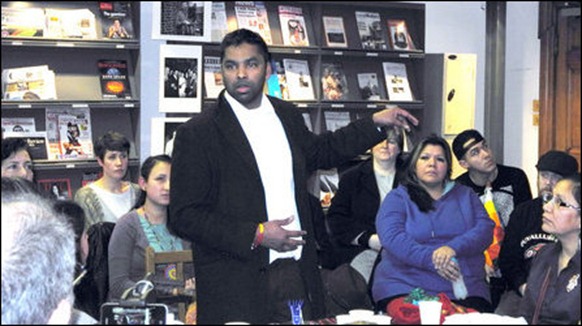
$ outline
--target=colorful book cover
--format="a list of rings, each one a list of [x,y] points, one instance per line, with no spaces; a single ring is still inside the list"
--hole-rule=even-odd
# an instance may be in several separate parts
[[[305,19],[301,7],[279,5],[278,8],[279,16],[281,27],[281,31],[283,39],[283,44],[289,46],[309,46],[309,41]]]
[[[94,159],[94,154],[92,136],[90,108],[51,107],[47,107],[45,111],[46,113],[46,124],[48,147],[48,160],[79,160]]]
[[[416,48],[413,42],[410,34],[405,20],[393,19],[388,19],[387,23],[388,25],[389,37],[391,48],[394,50],[415,50]]]
[[[123,60],[99,60],[97,64],[99,73],[102,93],[103,98],[108,99],[132,99],[129,80],[127,61]]]
[[[131,11],[132,2],[128,2],[115,1],[113,2],[99,2],[99,7],[101,14],[102,37],[108,39],[130,39],[134,38],[134,32]]]
[[[239,28],[245,28],[253,31],[261,35],[265,42],[269,45],[273,45],[271,34],[267,11],[264,2],[260,1],[235,1],[235,14]]]
[[[321,78],[323,97],[324,100],[330,100],[334,101],[341,100],[346,100],[348,93],[348,88],[347,81],[343,67],[340,63],[322,63],[322,76]]]
[[[271,64],[272,66],[272,72],[271,76],[267,80],[267,90],[269,95],[285,100],[289,100],[289,90],[287,84],[287,80],[285,74],[285,70],[283,64],[281,60],[272,60]]]
[[[386,50],[387,48],[383,35],[381,24],[380,14],[377,12],[367,12],[357,11],[355,12],[358,31],[361,39],[362,49],[381,50]]]

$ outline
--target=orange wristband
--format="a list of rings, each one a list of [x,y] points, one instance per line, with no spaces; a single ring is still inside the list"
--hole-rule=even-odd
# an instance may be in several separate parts
[[[265,232],[264,226],[261,222],[258,226],[254,241],[253,242],[251,246],[251,250],[253,250],[260,246],[263,240],[264,236],[264,230]]]

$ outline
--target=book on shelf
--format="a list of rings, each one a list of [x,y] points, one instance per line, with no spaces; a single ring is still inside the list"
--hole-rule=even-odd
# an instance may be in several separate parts
[[[102,94],[103,99],[132,99],[129,81],[128,68],[127,61],[123,60],[98,60],[97,64]]]
[[[2,117],[1,120],[2,134],[8,132],[12,132],[31,133],[36,132],[35,121],[33,117]]]
[[[39,179],[38,184],[41,190],[45,192],[48,196],[56,200],[63,200],[72,199],[70,180],[67,178],[59,178],[57,179]]]
[[[324,115],[326,128],[327,131],[334,131],[340,128],[348,125],[351,121],[350,117],[350,113],[346,111],[324,111]]]
[[[379,85],[377,75],[376,73],[358,73],[357,76],[360,93],[363,100],[367,100],[372,101],[379,100],[381,99],[379,89]]]
[[[413,96],[407,75],[406,65],[404,63],[388,62],[383,62],[383,68],[385,76],[386,88],[387,88],[388,100],[393,101],[414,101]]]
[[[91,39],[96,39],[97,37],[96,21],[95,16],[88,8],[76,9],[63,9],[45,8],[46,22],[46,27],[44,36],[48,38],[60,38]]]
[[[14,132],[8,131],[3,133],[4,139],[9,138],[22,138],[27,142],[28,146],[28,151],[30,155],[32,160],[47,160],[48,156],[47,133],[38,131],[34,132]]]
[[[212,1],[211,28],[211,41],[220,43],[224,37],[228,32],[228,22],[225,2],[220,2]]]
[[[308,129],[308,130],[313,132],[313,126],[311,120],[310,114],[307,112],[303,112],[302,114],[305,124]]]
[[[99,8],[101,15],[102,37],[106,39],[130,39],[134,38],[134,31],[132,17],[132,1],[114,1],[112,2],[99,2]]]
[[[307,30],[307,27],[301,6],[300,7],[279,5],[278,10],[281,27],[281,31],[284,45],[291,46],[310,46]]]
[[[285,74],[285,69],[282,60],[272,60],[271,65],[272,69],[272,73],[267,80],[267,90],[269,95],[285,100],[289,100],[289,89],[287,84],[287,80]]]
[[[341,63],[322,63],[321,67],[322,73],[321,81],[322,85],[323,100],[346,100],[348,93],[348,88],[347,81],[343,67]]]
[[[91,124],[90,108],[70,108],[46,107],[46,124],[49,160],[77,160],[90,159],[94,158]]]
[[[357,26],[361,41],[362,49],[381,50],[386,50],[387,48],[383,35],[380,16],[379,12],[372,12],[356,11],[355,13]]]
[[[238,26],[239,29],[244,28],[251,30],[261,35],[267,45],[273,45],[267,11],[263,1],[235,1],[235,14]]]
[[[343,17],[339,16],[322,16],[323,21],[324,33],[326,41],[327,47],[347,47],[348,45],[344,26]]]
[[[25,100],[51,100],[57,98],[56,94],[55,75],[54,71],[50,70],[47,65],[40,65],[6,69],[2,70],[3,99],[16,101]]]
[[[40,8],[29,8],[7,7],[3,6],[1,10],[1,34],[2,38],[7,37],[43,37],[45,25],[45,16],[44,11]]]
[[[206,98],[217,98],[220,92],[222,91],[224,87],[221,70],[220,57],[212,56],[204,56],[204,83],[206,91]]]
[[[314,100],[315,98],[308,62],[307,60],[285,58],[283,61],[283,65],[289,93],[290,100]]]
[[[415,50],[416,48],[413,42],[410,34],[405,20],[399,19],[388,19],[387,23],[388,25],[389,38],[391,47],[394,50]]]

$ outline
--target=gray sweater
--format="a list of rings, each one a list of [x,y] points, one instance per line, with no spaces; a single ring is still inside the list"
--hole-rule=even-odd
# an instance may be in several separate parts
[[[108,254],[109,282],[109,300],[115,300],[119,299],[125,290],[131,287],[138,281],[144,278],[145,274],[145,251],[149,243],[141,225],[138,214],[136,210],[132,210],[118,220],[112,234],[109,244]],[[189,242],[182,240],[182,245],[184,250],[189,250],[191,247]]]

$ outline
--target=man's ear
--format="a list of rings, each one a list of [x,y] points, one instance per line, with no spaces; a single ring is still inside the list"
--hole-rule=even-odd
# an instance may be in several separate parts
[[[469,169],[469,164],[463,159],[459,160],[458,161],[460,166],[464,168],[465,169]]]

